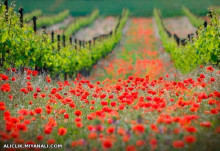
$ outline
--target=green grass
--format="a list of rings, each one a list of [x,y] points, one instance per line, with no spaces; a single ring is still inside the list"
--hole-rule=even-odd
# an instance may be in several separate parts
[[[183,15],[181,9],[183,5],[190,9],[194,14],[199,16],[207,14],[207,7],[212,6],[220,6],[220,0],[45,0],[17,0],[16,3],[18,8],[22,6],[26,12],[30,12],[36,9],[40,9],[46,14],[52,14],[57,13],[65,9],[69,9],[73,16],[80,16],[89,14],[92,10],[96,9],[96,8],[100,10],[100,15],[119,15],[124,7],[130,10],[132,16],[152,16],[153,9],[154,7],[160,9],[164,17],[167,17]],[[9,0],[10,2],[15,0]]]

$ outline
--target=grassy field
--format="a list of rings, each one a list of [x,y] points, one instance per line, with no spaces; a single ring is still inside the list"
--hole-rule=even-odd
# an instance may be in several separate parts
[[[25,12],[29,12],[35,9],[42,9],[44,14],[52,14],[57,13],[65,9],[69,9],[72,15],[77,16],[89,14],[93,10],[97,7],[100,11],[101,15],[119,15],[123,8],[128,8],[131,12],[131,16],[152,16],[153,8],[155,7],[161,9],[164,17],[178,16],[183,14],[182,13],[181,9],[183,5],[190,9],[194,13],[197,15],[205,15],[207,11],[207,7],[212,6],[220,6],[220,0],[45,0],[16,0],[17,7],[21,7],[25,8]],[[15,0],[9,0],[11,2]]]

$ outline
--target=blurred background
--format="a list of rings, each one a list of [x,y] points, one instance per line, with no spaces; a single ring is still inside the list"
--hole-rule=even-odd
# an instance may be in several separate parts
[[[88,14],[96,8],[100,10],[101,15],[105,16],[110,15],[117,15],[121,14],[123,8],[128,8],[130,11],[132,16],[141,17],[145,17],[152,16],[153,8],[158,8],[162,11],[163,17],[167,17],[180,16],[182,15],[182,6],[185,6],[191,10],[194,14],[199,15],[205,15],[208,11],[207,7],[216,7],[220,6],[220,0],[9,0],[9,2],[16,1],[16,7],[23,7],[26,13],[30,12],[37,9],[41,9],[44,14],[54,14],[59,12],[65,9],[69,9],[72,16],[80,16]]]

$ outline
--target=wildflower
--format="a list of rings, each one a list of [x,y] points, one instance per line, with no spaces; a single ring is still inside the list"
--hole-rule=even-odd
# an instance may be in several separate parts
[[[194,133],[198,130],[194,127],[187,127],[186,130],[191,133]]]
[[[136,151],[136,149],[134,145],[130,145],[126,147],[126,151]]]
[[[81,116],[82,114],[83,113],[79,110],[76,110],[75,113],[76,116]]]
[[[139,147],[144,145],[145,143],[145,141],[143,140],[137,140],[136,143],[137,147],[138,145]]]
[[[49,144],[54,144],[55,142],[55,140],[54,139],[50,139],[46,142]]]
[[[89,132],[88,138],[91,139],[96,139],[97,138],[97,134],[95,132],[91,132],[90,134]]]
[[[67,129],[62,127],[58,129],[58,135],[63,136],[67,133]]]
[[[10,92],[11,90],[10,84],[8,83],[6,83],[1,86],[1,91],[4,92]]]
[[[69,119],[69,114],[65,113],[67,114],[64,114],[64,118],[67,119]]]
[[[184,141],[190,144],[190,143],[194,143],[196,141],[196,137],[192,135],[189,135],[184,137]]]
[[[102,145],[104,149],[108,149],[112,147],[113,146],[112,142],[108,139],[107,139],[103,141]]]
[[[210,126],[211,128],[211,123],[209,121],[205,121],[205,122],[200,123],[200,126],[209,128]]]
[[[134,131],[142,133],[144,133],[145,129],[145,127],[143,125],[139,124],[137,125],[132,128],[133,130]]]
[[[41,114],[42,112],[42,108],[36,108],[35,111],[36,114]]]
[[[184,146],[184,142],[181,140],[177,140],[173,142],[173,147],[176,148],[183,148]]]
[[[38,135],[40,136],[37,136],[37,140],[40,140],[38,141],[43,140],[44,137],[42,135]]]
[[[107,129],[107,133],[110,134],[114,133],[115,128],[114,127],[110,127]]]

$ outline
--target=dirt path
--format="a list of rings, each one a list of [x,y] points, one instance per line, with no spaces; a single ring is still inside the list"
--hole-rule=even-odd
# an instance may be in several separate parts
[[[166,27],[169,31],[171,31],[172,34],[176,34],[181,38],[186,38],[187,36],[187,34],[194,33],[195,33],[197,29],[194,27],[193,26],[190,21],[189,21],[187,17],[179,17],[177,18],[172,18],[164,19],[164,23]]]
[[[47,28],[47,31],[51,31],[49,32],[53,31],[57,31],[61,29],[63,27],[65,27],[73,21],[75,19],[71,16],[70,16],[63,21],[63,22],[55,24]]]
[[[170,66],[171,61],[168,59],[165,63],[164,60],[168,56],[161,57],[160,52],[161,51],[157,51],[157,40],[155,36],[155,33],[153,25],[153,20],[145,18],[133,18],[128,21],[126,26],[123,32],[123,36],[122,40],[119,45],[115,49],[113,52],[103,59],[99,61],[92,71],[90,80],[95,80],[95,81],[99,80],[101,81],[105,79],[109,80],[113,82],[121,78],[125,78],[129,76],[141,77],[145,77],[147,74],[151,78],[157,78],[165,73],[168,73],[172,70],[167,70],[166,66]]]
[[[105,34],[111,31],[116,26],[117,20],[116,18],[112,17],[108,17],[106,18],[100,18],[96,19],[94,23],[92,25],[79,30],[78,32],[73,35],[73,39],[85,40],[87,40],[85,41],[90,40],[94,37],[102,34]]]

